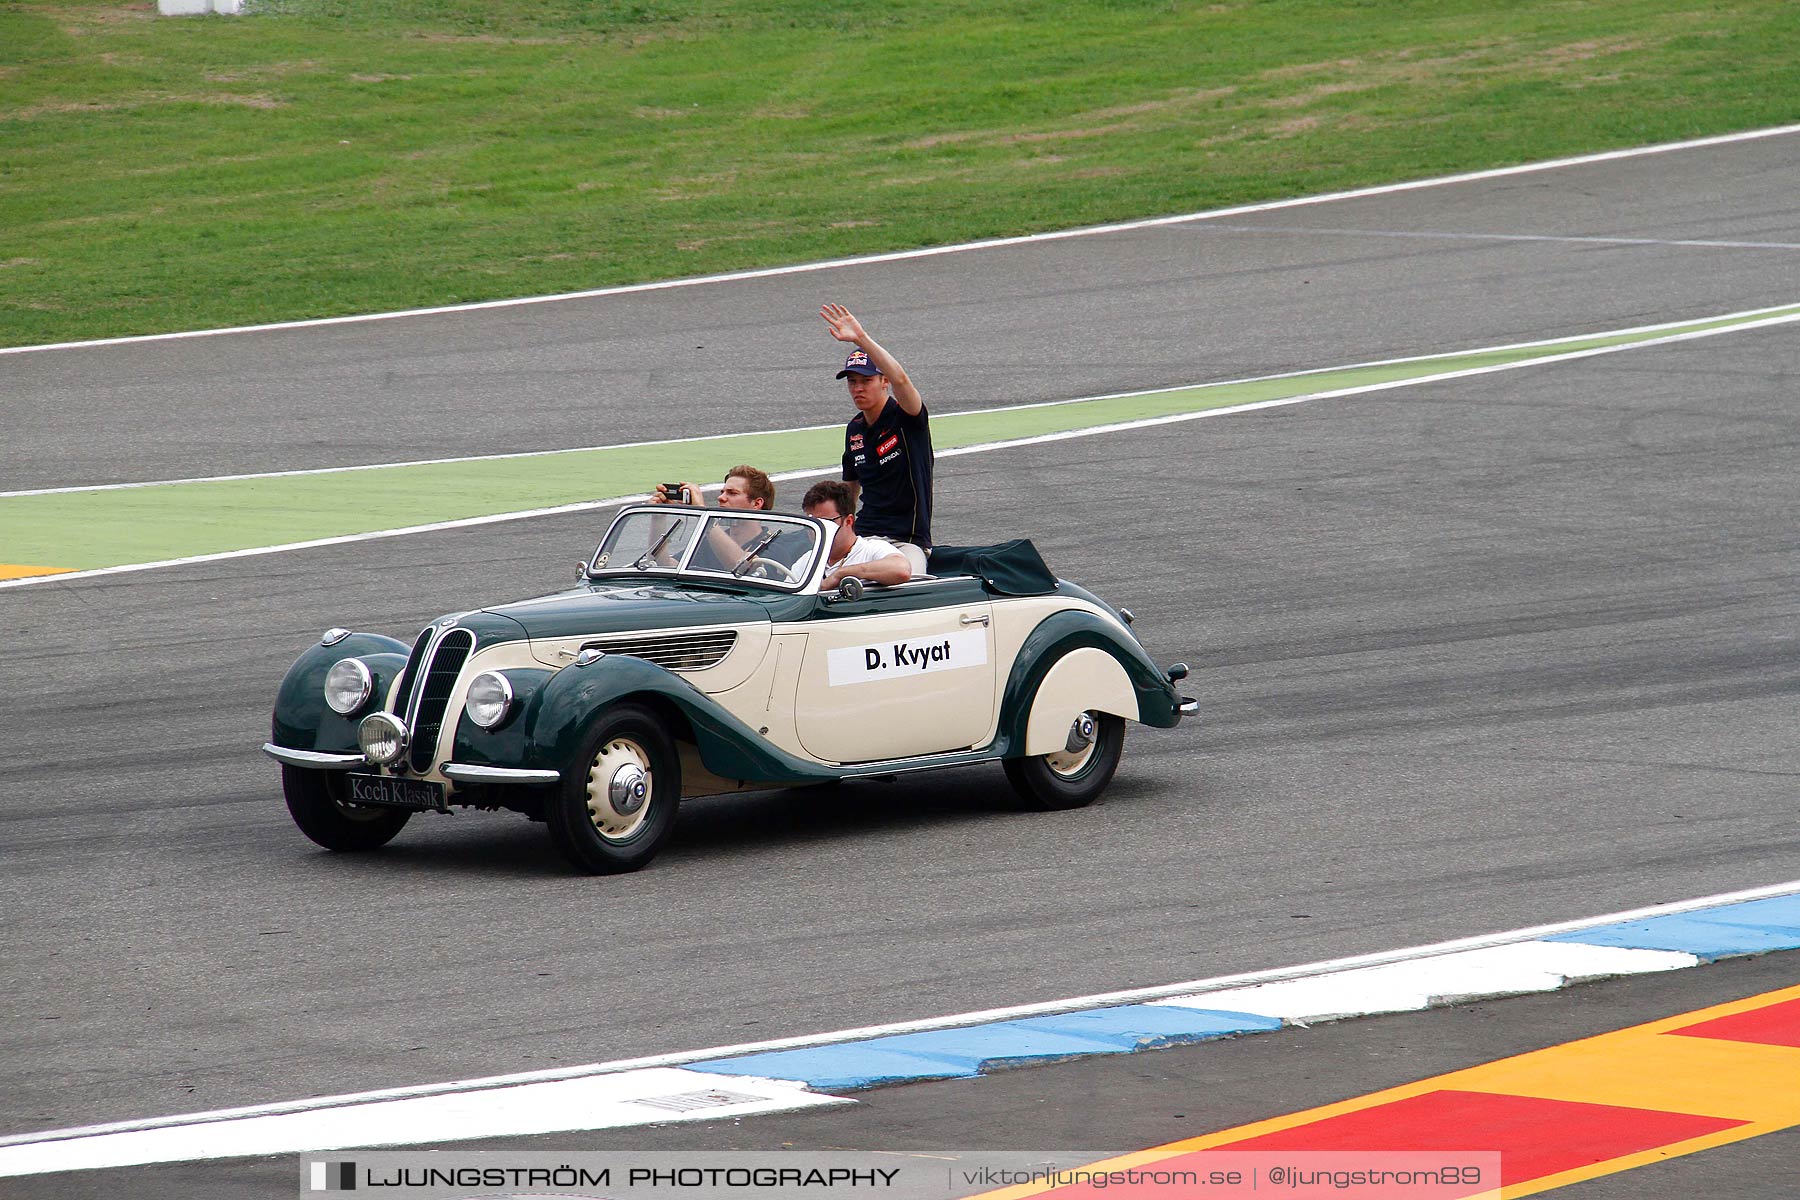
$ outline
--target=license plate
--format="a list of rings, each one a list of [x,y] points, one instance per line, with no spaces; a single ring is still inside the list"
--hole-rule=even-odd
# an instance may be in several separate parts
[[[444,790],[442,785],[433,781],[357,774],[348,774],[350,802],[419,811],[437,810],[444,808]]]

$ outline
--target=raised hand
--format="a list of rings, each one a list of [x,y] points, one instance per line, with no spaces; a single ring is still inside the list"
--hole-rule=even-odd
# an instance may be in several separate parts
[[[832,336],[842,342],[864,345],[867,335],[860,323],[849,310],[841,305],[828,303],[821,306],[820,315],[825,322]]]

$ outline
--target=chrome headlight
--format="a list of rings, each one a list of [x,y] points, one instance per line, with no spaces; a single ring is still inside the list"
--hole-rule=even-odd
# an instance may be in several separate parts
[[[408,733],[404,724],[390,713],[376,712],[365,718],[358,727],[358,743],[365,757],[374,763],[388,765],[397,762],[405,755],[408,744]]]
[[[470,719],[477,725],[485,729],[492,729],[504,719],[511,707],[514,696],[512,686],[505,676],[495,672],[483,672],[472,679],[466,695],[465,710]]]
[[[360,659],[348,658],[337,662],[329,669],[324,682],[324,696],[329,708],[341,715],[350,715],[363,706],[371,696],[373,680],[369,669]]]

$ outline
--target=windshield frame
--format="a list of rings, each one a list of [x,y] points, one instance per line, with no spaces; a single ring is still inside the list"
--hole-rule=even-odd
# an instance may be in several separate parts
[[[636,579],[677,581],[798,594],[816,592],[823,575],[833,528],[828,522],[798,514],[660,504],[639,504],[620,509],[582,569],[586,579],[613,581]],[[696,551],[704,542],[708,526],[716,522],[750,520],[812,534],[813,546],[795,565],[796,578],[790,582],[732,574],[730,567],[701,569],[690,566]],[[638,556],[600,564],[600,556],[623,523],[645,514],[663,518],[701,518],[701,524],[686,539],[679,559],[674,565],[654,564],[638,569]],[[622,552],[614,549],[615,560]]]

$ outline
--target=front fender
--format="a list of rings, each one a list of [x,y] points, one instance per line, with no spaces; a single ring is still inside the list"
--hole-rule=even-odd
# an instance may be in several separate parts
[[[403,670],[410,648],[404,643],[382,635],[358,633],[330,646],[315,643],[300,655],[286,673],[279,688],[273,710],[270,740],[277,745],[297,749],[342,753],[358,750],[357,727],[365,715],[380,708],[391,686]],[[351,657],[362,659],[375,679],[371,698],[360,711],[346,717],[331,710],[324,700],[323,680],[336,662]]]
[[[582,768],[575,760],[586,731],[608,706],[626,702],[637,703],[660,715],[673,738],[694,742],[705,768],[720,778],[787,785],[838,779],[840,773],[782,752],[689,683],[666,669],[629,655],[609,654],[589,664],[572,664],[555,671],[506,670],[520,704],[513,716],[493,731],[482,730],[462,714],[457,727],[454,755],[456,762],[569,772]]]
[[[1057,660],[1075,648],[1094,647],[1111,655],[1124,670],[1135,695],[1138,720],[1143,724],[1166,728],[1175,726],[1180,720],[1179,699],[1171,683],[1134,638],[1123,635],[1115,625],[1090,611],[1071,610],[1054,614],[1041,621],[1026,638],[1013,663],[1003,695],[997,748],[1005,755],[1024,753],[1031,703],[1041,682]]]

